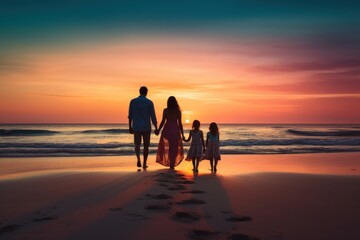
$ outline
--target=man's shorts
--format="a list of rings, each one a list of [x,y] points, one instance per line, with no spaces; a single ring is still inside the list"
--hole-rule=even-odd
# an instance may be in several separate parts
[[[135,145],[141,145],[141,138],[143,138],[144,147],[145,146],[149,146],[150,144],[150,140],[151,130],[147,131],[134,131],[134,141]]]

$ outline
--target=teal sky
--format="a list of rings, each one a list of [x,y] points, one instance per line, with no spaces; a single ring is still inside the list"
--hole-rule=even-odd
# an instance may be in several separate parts
[[[219,35],[223,35],[235,37],[253,35],[259,37],[287,37],[294,36],[306,38],[316,37],[329,34],[347,37],[351,35],[359,38],[359,27],[360,3],[356,1],[295,1],[273,0],[193,1],[102,1],[95,0],[83,1],[46,1],[4,0],[0,12],[0,50],[10,52],[19,47],[30,46],[40,44],[50,45],[55,44],[67,44],[73,41],[84,41],[107,38],[116,38],[136,34],[152,34]]]

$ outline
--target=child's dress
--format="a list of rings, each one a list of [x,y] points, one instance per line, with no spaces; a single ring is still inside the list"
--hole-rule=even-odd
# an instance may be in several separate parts
[[[202,134],[202,131],[200,130],[196,132],[192,131],[191,130],[192,139],[190,147],[187,154],[186,160],[190,161],[191,160],[194,158],[198,158],[202,159],[203,155],[203,147],[201,138]]]
[[[204,160],[205,159],[211,160],[212,159],[217,160],[221,160],[220,151],[219,134],[218,132],[214,137],[210,132],[207,133],[208,143],[206,149]]]

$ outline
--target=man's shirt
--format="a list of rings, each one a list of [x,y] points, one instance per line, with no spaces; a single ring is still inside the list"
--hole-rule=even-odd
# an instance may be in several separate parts
[[[151,129],[151,125],[150,118],[154,125],[157,124],[156,116],[155,114],[154,105],[152,101],[148,99],[144,96],[140,95],[140,96],[131,100],[129,108],[129,113],[128,118],[133,121],[132,122],[132,128],[136,131],[150,131]]]

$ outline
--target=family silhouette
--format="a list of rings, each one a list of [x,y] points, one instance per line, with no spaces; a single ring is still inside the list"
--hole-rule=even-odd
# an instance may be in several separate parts
[[[206,136],[206,144],[204,144],[204,137],[203,133],[200,129],[200,120],[194,120],[188,138],[185,138],[182,122],[182,116],[181,109],[175,97],[171,95],[167,101],[167,106],[163,111],[162,119],[158,129],[154,105],[152,101],[147,98],[148,89],[143,85],[139,90],[140,95],[130,101],[128,118],[129,120],[129,133],[134,135],[135,152],[137,159],[137,167],[147,169],[147,161],[149,150],[151,131],[151,122],[155,128],[154,132],[157,137],[161,131],[156,156],[156,162],[160,164],[168,167],[172,170],[181,163],[184,158],[183,141],[191,143],[185,160],[192,161],[194,172],[198,172],[199,163],[203,160],[210,160],[211,172],[217,172],[217,162],[221,159],[220,152],[220,136],[218,127],[216,123],[212,122],[209,127],[209,131]],[[143,141],[143,162],[141,165],[140,150]]]

